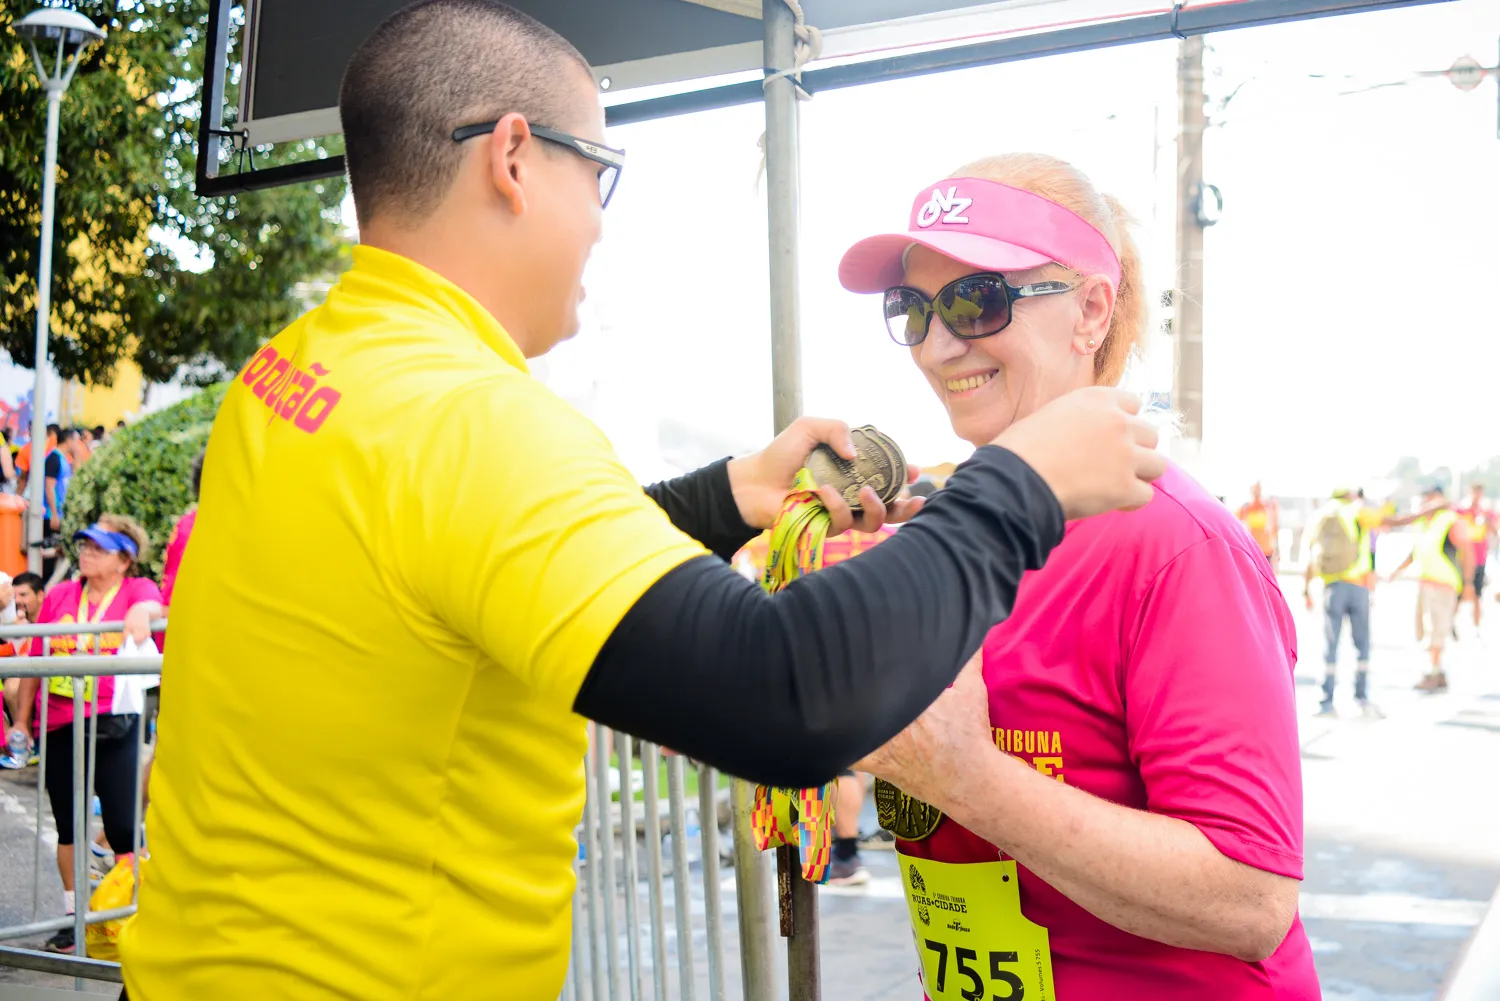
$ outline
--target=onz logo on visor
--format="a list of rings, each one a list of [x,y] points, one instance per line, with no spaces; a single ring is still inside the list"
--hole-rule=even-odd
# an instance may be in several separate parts
[[[933,190],[930,201],[924,205],[918,213],[917,222],[920,228],[929,228],[941,219],[946,224],[966,224],[970,221],[963,213],[972,205],[972,199],[958,196],[956,187],[951,187],[945,192],[938,189]]]

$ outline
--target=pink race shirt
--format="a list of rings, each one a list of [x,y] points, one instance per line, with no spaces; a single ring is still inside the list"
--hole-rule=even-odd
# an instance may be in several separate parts
[[[195,524],[196,508],[181,517],[174,528],[166,553],[161,587],[164,603],[169,605],[183,556]]]
[[[96,605],[91,605],[85,613],[90,621],[122,621],[131,606],[144,602],[163,602],[156,583],[147,578],[126,578],[108,607],[101,615]],[[79,621],[79,606],[82,589],[82,582],[74,580],[59,584],[46,594],[39,616],[39,623],[71,623]],[[49,693],[45,680],[37,694],[36,726],[40,726],[40,704],[43,697],[49,698],[47,726],[49,732],[73,721],[73,702],[71,698]],[[50,641],[50,655],[61,657],[71,655],[79,650],[78,635],[53,636]],[[106,714],[114,705],[115,677],[108,676],[97,679],[99,705]],[[98,637],[99,653],[107,655],[117,653],[123,641],[121,633],[106,633]],[[40,637],[32,641],[31,656],[43,656],[44,644]],[[93,653],[94,637],[84,636],[84,653]],[[86,704],[85,716],[92,715],[93,707],[92,702]]]
[[[1296,644],[1293,620],[1263,554],[1235,517],[1182,471],[1170,466],[1146,508],[1071,523],[1043,569],[1024,576],[1011,618],[992,630],[984,645],[984,668],[996,745],[1055,778],[1114,803],[1183,819],[1196,826],[1222,854],[1253,867],[1300,880],[1303,874],[1302,789],[1293,686]],[[1049,929],[1058,1001],[1204,1001],[1313,1001],[1321,997],[1308,940],[1298,918],[1277,952],[1262,964],[1169,946],[1125,933],[1085,911],[1019,864],[1021,909],[1027,918]],[[997,849],[946,819],[928,840],[899,845],[905,854],[955,863],[994,861]]]

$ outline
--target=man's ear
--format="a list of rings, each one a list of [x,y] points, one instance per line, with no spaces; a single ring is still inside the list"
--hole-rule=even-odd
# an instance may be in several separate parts
[[[493,133],[487,136],[488,170],[491,183],[504,204],[517,216],[523,215],[527,208],[526,185],[530,179],[528,175],[536,143],[525,118],[518,113],[511,113],[500,119]]]

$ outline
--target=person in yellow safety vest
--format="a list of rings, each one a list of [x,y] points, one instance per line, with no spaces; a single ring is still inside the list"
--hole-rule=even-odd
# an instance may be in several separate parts
[[[1442,665],[1442,654],[1448,638],[1454,629],[1454,618],[1460,598],[1473,593],[1469,584],[1473,576],[1473,549],[1469,530],[1456,512],[1449,508],[1442,486],[1434,484],[1424,492],[1422,513],[1411,518],[1399,519],[1393,524],[1418,523],[1419,533],[1411,554],[1392,575],[1392,579],[1414,564],[1420,577],[1419,614],[1424,625],[1431,659],[1429,671],[1415,686],[1417,690],[1432,694],[1446,692],[1448,684]]]
[[[1310,528],[1310,549],[1304,580],[1304,598],[1309,612],[1313,607],[1310,583],[1316,574],[1324,584],[1324,653],[1325,675],[1322,687],[1323,695],[1317,715],[1333,718],[1338,646],[1344,618],[1348,619],[1357,658],[1353,692],[1362,715],[1380,719],[1383,715],[1368,697],[1368,674],[1370,654],[1370,591],[1373,566],[1369,533],[1360,519],[1361,503],[1352,490],[1341,488],[1333,492],[1333,500],[1316,514]]]

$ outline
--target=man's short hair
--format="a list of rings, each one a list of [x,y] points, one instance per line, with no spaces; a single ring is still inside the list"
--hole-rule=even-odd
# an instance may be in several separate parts
[[[59,425],[54,423],[46,425],[46,435],[60,437],[61,429]]]
[[[339,102],[347,168],[358,219],[363,225],[381,212],[416,221],[430,213],[448,192],[465,155],[464,146],[452,140],[453,129],[518,113],[534,124],[567,129],[569,118],[577,113],[576,87],[579,72],[592,73],[585,59],[566,39],[527,15],[494,0],[421,0],[389,16],[358,48],[343,73]]]
[[[27,586],[37,595],[42,595],[44,590],[44,583],[43,579],[40,575],[29,572],[25,572],[15,576],[12,581],[13,586]]]
[[[58,442],[60,444],[77,439],[80,435],[78,429],[74,428],[69,428],[58,432]]]

